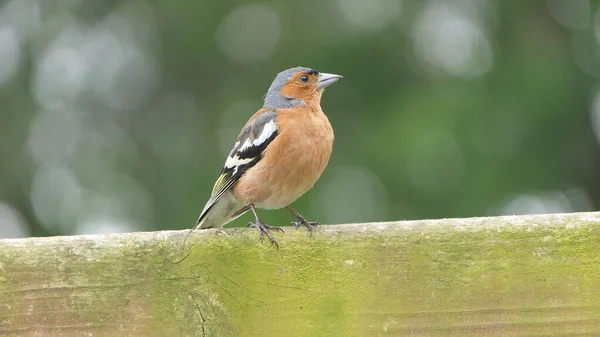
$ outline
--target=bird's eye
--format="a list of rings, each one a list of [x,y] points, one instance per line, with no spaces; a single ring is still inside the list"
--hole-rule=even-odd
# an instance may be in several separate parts
[[[300,81],[304,82],[308,82],[308,77],[306,75],[302,75],[299,79],[300,79]]]

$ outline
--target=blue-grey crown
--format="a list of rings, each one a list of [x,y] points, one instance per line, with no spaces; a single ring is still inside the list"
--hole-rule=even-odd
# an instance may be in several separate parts
[[[304,105],[304,101],[295,100],[291,98],[282,96],[281,91],[283,87],[288,81],[290,77],[299,72],[318,73],[318,72],[310,68],[304,67],[295,67],[283,71],[278,74],[272,83],[265,97],[264,104],[264,108],[275,109],[288,108],[299,105]]]

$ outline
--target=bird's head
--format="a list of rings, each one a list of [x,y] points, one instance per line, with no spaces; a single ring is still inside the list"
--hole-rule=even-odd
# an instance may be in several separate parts
[[[273,109],[290,108],[294,106],[312,105],[314,104],[319,105],[322,92],[324,88],[339,80],[342,76],[333,74],[321,73],[315,70],[304,67],[297,67],[285,70],[279,73],[271,85],[265,97],[264,108]]]

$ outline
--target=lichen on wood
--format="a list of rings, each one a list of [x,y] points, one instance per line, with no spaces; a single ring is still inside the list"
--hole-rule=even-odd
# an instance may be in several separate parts
[[[176,231],[0,240],[0,335],[132,335],[153,336],[176,335],[219,336],[293,335],[298,336],[437,335],[470,336],[585,334],[598,336],[600,329],[600,213],[576,213],[572,214],[410,221],[320,226],[311,237],[303,230],[286,229],[285,234],[275,233],[281,249],[259,242],[257,233],[251,228],[195,231],[183,248],[183,239],[188,231]],[[183,249],[188,256],[178,263]]]

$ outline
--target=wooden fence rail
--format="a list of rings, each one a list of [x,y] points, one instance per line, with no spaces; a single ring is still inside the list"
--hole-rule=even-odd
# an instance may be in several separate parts
[[[184,249],[189,255],[179,263],[185,231],[171,231],[121,234],[0,240],[0,335],[155,336],[462,336],[501,336],[600,335],[600,212],[546,215],[412,221],[320,226],[310,238],[306,231],[287,228],[285,234],[275,233],[280,249],[258,241],[258,235],[254,229],[205,230],[192,234]]]

